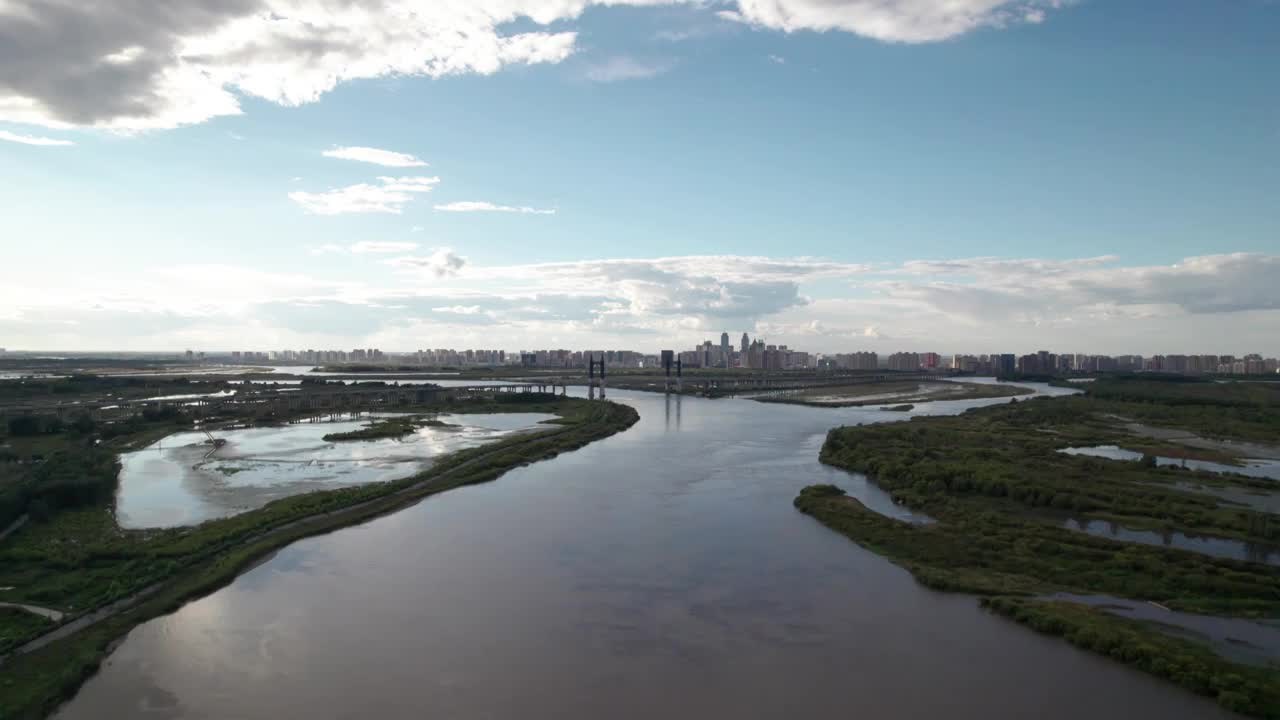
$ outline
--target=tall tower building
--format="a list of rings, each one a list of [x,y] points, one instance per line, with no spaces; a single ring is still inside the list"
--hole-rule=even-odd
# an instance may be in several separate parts
[[[750,345],[748,334],[744,332],[742,336],[741,341],[740,351],[743,353],[747,353],[749,349]]]

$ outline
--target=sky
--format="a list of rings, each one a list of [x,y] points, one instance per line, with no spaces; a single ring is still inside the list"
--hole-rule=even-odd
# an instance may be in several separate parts
[[[149,0],[0,0],[0,348],[35,350],[226,351],[318,348],[683,349],[726,332],[817,352],[878,351],[1280,354],[1280,3],[1270,0],[192,0],[160,6]]]

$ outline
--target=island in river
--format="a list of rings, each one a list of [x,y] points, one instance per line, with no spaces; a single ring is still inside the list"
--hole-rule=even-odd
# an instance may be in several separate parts
[[[1152,603],[1169,610],[1270,621],[1280,618],[1279,516],[1267,510],[1277,488],[1274,480],[1234,473],[1228,464],[1219,472],[1159,464],[1154,456],[1115,460],[1063,452],[1076,446],[1150,442],[1114,419],[1132,415],[1184,420],[1195,417],[1195,399],[1246,438],[1260,438],[1280,425],[1280,402],[1261,396],[1280,388],[1197,387],[1193,394],[1182,387],[1118,379],[1093,382],[1084,397],[1018,403],[972,411],[958,417],[919,418],[907,423],[842,427],[830,432],[820,452],[823,463],[865,474],[900,503],[937,521],[929,524],[907,523],[876,513],[832,484],[806,487],[794,501],[796,507],[853,540],[900,563],[930,588],[981,594],[987,607],[1033,628],[1112,657],[1216,699],[1228,709],[1261,717],[1280,717],[1280,654],[1250,665],[1211,649],[1171,627],[1107,612],[1106,605],[1085,606],[1062,595],[1109,596]],[[1095,536],[1092,523],[1063,523],[1063,517],[1092,519],[1134,530],[1157,530],[1148,541],[1142,534],[1124,535],[1134,543]],[[1204,492],[1196,488],[1236,489],[1233,496]]]
[[[795,404],[825,407],[891,406],[885,409],[900,411],[910,410],[914,403],[937,401],[1012,397],[1031,394],[1030,388],[1010,384],[934,381],[889,381],[883,382],[815,387],[792,390],[782,390],[750,395],[751,399],[761,402]]]

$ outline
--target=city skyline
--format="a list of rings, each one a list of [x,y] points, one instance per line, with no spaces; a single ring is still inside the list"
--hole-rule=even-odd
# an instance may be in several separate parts
[[[360,13],[339,2],[192,0],[161,25],[130,22],[102,5],[18,2],[0,4],[0,47],[15,49],[0,66],[0,180],[6,187],[4,264],[0,269],[0,347],[57,351],[211,348],[484,346],[683,347],[718,337],[724,328],[823,352],[1070,347],[1093,353],[1280,353],[1280,204],[1276,203],[1280,98],[1262,91],[1280,69],[1274,46],[1280,11],[1274,3],[1171,0],[1152,24],[1150,4],[1134,0],[967,0],[945,3],[791,0],[694,2],[493,0],[409,7],[398,0],[368,0]],[[299,46],[318,49],[310,65],[297,64]],[[72,46],[62,40],[73,27],[84,36]]]
[[[740,350],[729,344],[727,332],[722,332],[719,346],[707,340],[690,350],[664,349],[655,352],[617,349],[566,349],[427,348],[414,351],[384,351],[380,348],[280,350],[187,350],[182,353],[153,353],[155,359],[178,359],[201,365],[258,365],[266,363],[381,366],[414,365],[429,367],[509,367],[584,368],[595,358],[622,368],[659,368],[669,359],[689,368],[779,370],[876,370],[946,372],[996,376],[1082,374],[1117,372],[1149,372],[1191,375],[1273,375],[1280,371],[1280,359],[1259,354],[1131,354],[1111,355],[1040,350],[1030,353],[945,353],[902,350],[883,355],[873,351],[826,353],[774,344],[743,334]],[[0,357],[39,359],[30,353],[10,353],[0,347]]]
[[[625,353],[655,358],[663,348],[677,353],[697,351],[707,346],[723,354],[726,348],[735,357],[746,351],[748,345],[788,348],[821,357],[868,354],[875,356],[903,353],[936,355],[941,358],[986,356],[994,354],[989,350],[949,349],[936,345],[906,346],[889,344],[884,350],[861,346],[846,350],[829,350],[813,347],[793,347],[786,343],[775,342],[763,336],[751,338],[749,333],[743,333],[740,347],[732,342],[723,345],[724,331],[719,345],[710,337],[693,344],[692,351],[678,345],[638,346],[598,346],[588,348],[542,345],[503,347],[499,345],[474,346],[456,345],[424,345],[418,348],[354,348],[326,347],[253,349],[225,347],[193,348],[155,348],[136,350],[116,348],[97,348],[85,349],[0,347],[0,357],[18,357],[60,352],[82,357],[122,355],[198,358],[274,360],[302,360],[304,354],[327,354],[353,362],[369,359],[385,359],[434,352],[465,353],[469,352],[504,353],[514,358],[525,352]],[[1079,348],[1060,354],[1079,357],[1221,357],[1240,358],[1253,356],[1269,357],[1269,353],[1251,349],[1229,352],[1208,352],[1203,347],[1198,351],[1154,352],[1137,349],[1116,353],[1100,353]],[[1022,355],[1048,351],[1006,346],[995,354]]]

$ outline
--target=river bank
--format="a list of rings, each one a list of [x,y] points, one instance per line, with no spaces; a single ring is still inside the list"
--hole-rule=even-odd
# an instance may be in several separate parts
[[[910,404],[940,401],[1013,397],[1033,394],[1031,389],[1014,385],[972,383],[960,381],[916,382],[891,382],[777,391],[748,396],[758,402],[792,404],[831,408],[840,407],[888,406],[898,411]]]
[[[940,717],[962,720],[1033,716],[1042,720],[1229,719],[1214,703],[1137,672],[1020,628],[979,608],[972,598],[929,592],[900,568],[794,511],[789,502],[802,485],[836,481],[907,516],[884,492],[816,459],[826,433],[834,423],[897,422],[906,417],[872,408],[825,409],[609,390],[611,400],[634,406],[642,419],[629,430],[555,459],[511,470],[499,481],[452,491],[379,519],[294,543],[209,596],[137,626],[55,719],[78,720],[132,716],[140,706],[176,720],[217,717],[264,720],[303,714],[314,718],[509,717],[554,720],[732,717],[761,720],[783,716],[826,717],[848,712],[850,697],[857,697],[859,711],[882,720]],[[952,414],[1002,399],[919,404],[913,414]]]
[[[1222,657],[1200,643],[1172,636],[1152,625],[1067,601],[1038,599],[1034,596],[1065,592],[1102,593],[1162,601],[1173,606],[1280,614],[1280,575],[1250,572],[1244,564],[1217,566],[1213,571],[1229,576],[1220,582],[1196,573],[1204,572],[1203,563],[1191,562],[1189,554],[1163,550],[1162,554],[1119,552],[1106,541],[1083,535],[1074,538],[1035,534],[1031,528],[990,518],[968,522],[946,519],[930,525],[911,524],[877,514],[833,485],[806,487],[794,501],[795,507],[835,531],[906,568],[922,584],[935,590],[981,595],[983,606],[1043,633],[1062,637],[1075,645],[1125,662],[1197,693],[1212,697],[1229,710],[1264,718],[1280,717],[1280,681],[1274,662],[1257,666]],[[1158,563],[1162,570],[1137,577],[1136,567],[1152,567]],[[1231,593],[1241,604],[1220,603],[1217,593]]]
[[[494,479],[511,468],[558,455],[630,427],[639,417],[631,407],[572,399],[551,400],[563,421],[545,431],[522,435],[444,457],[426,472],[395,482],[304,495],[273,503],[259,511],[208,523],[190,531],[150,533],[146,547],[137,547],[119,571],[140,571],[128,577],[136,590],[120,592],[109,602],[126,602],[112,613],[66,637],[59,636],[46,643],[38,639],[8,656],[3,665],[7,683],[0,687],[0,717],[40,718],[93,672],[114,641],[138,623],[176,608],[227,583],[263,556],[301,538],[330,531],[389,513],[448,489]],[[126,551],[126,542],[118,540],[102,550],[118,554]],[[137,563],[158,564],[158,569],[148,576]]]
[[[972,411],[961,417],[918,418],[908,423],[836,428],[827,435],[819,455],[823,463],[862,473],[899,503],[936,521],[926,525],[906,523],[881,515],[833,485],[807,486],[792,504],[842,535],[908,569],[918,581],[933,589],[987,596],[987,607],[1033,628],[1122,661],[1216,700],[1225,708],[1261,717],[1280,717],[1280,679],[1274,659],[1257,668],[1219,654],[1193,637],[1168,633],[1168,628],[1109,613],[1105,607],[1083,608],[1063,600],[1063,593],[1157,603],[1159,607],[1223,617],[1280,618],[1280,572],[1260,548],[1280,538],[1280,517],[1261,509],[1266,504],[1237,502],[1243,492],[1273,493],[1275,481],[1230,473],[1163,465],[1153,455],[1127,461],[1067,453],[1066,449],[1122,442],[1129,432],[1111,417],[1117,408],[1156,416],[1162,399],[1145,385],[1130,389],[1127,401],[1086,397],[1024,402]],[[1243,411],[1230,424],[1255,435],[1268,417]],[[1123,533],[1094,532],[1094,525],[1121,526],[1130,529]],[[1184,397],[1174,413],[1181,418],[1193,415]],[[1097,520],[1063,524],[1063,515]],[[1156,407],[1130,408],[1141,400]],[[1148,528],[1159,532],[1136,533],[1131,528]]]

